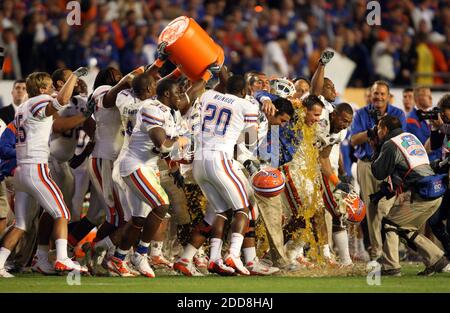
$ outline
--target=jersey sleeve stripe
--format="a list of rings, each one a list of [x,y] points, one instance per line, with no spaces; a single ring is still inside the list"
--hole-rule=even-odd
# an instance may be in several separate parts
[[[164,123],[153,121],[155,120],[151,120],[144,118],[143,117],[142,121],[148,124],[153,125],[162,126],[163,124]]]
[[[150,119],[152,119],[158,121],[162,123],[164,123],[164,120],[148,114],[144,113],[142,113],[142,115]]]
[[[244,114],[244,117],[257,117],[260,115],[256,114]]]
[[[40,101],[36,103],[32,106],[30,111],[33,112],[38,105],[39,107],[39,105],[44,103],[48,103],[51,101],[47,100],[43,100],[41,101]]]
[[[46,107],[46,105],[41,107],[34,113],[33,112],[33,116],[36,117],[42,109]]]
[[[47,101],[44,103],[42,103],[38,105],[33,106],[33,109],[32,107],[31,112],[34,117],[37,116],[37,115],[41,109],[45,108],[48,104],[49,103],[51,102]]]

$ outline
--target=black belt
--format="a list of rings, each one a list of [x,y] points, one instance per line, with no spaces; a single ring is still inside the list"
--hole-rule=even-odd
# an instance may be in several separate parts
[[[371,162],[371,158],[367,157],[362,158],[360,160],[364,162]]]

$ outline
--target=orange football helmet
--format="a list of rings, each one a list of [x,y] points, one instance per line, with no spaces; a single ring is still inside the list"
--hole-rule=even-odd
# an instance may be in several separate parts
[[[267,168],[260,171],[255,174],[252,179],[252,186],[256,193],[264,197],[269,198],[274,197],[280,194],[284,190],[285,184],[285,180],[282,174],[278,169],[271,168]]]
[[[344,215],[346,219],[349,223],[357,224],[361,222],[364,218],[366,214],[366,206],[360,197],[356,193],[352,187],[349,193],[347,193],[344,191],[337,189],[333,193],[335,199],[338,204],[336,208],[339,214]]]

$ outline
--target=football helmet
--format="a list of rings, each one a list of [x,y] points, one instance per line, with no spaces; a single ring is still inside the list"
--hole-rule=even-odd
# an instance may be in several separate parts
[[[269,198],[274,197],[280,194],[284,190],[285,184],[285,179],[281,173],[278,169],[270,168],[266,168],[254,174],[251,180],[252,186],[256,193],[264,197]]]
[[[271,92],[283,98],[286,98],[294,95],[295,91],[295,87],[293,83],[287,79],[283,78],[277,78],[270,80],[270,82]]]
[[[336,214],[343,217],[347,222],[351,223],[356,224],[360,222],[364,219],[366,212],[366,206],[362,200],[354,190],[353,186],[349,184],[349,192],[345,192],[344,190],[340,189],[336,189],[333,193],[335,200],[337,204],[335,210]]]

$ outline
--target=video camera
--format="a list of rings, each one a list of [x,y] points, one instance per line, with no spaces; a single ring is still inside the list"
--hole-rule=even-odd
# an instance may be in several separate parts
[[[372,117],[375,121],[376,126],[380,120],[383,116],[382,117],[381,111],[375,108],[373,108],[368,110],[370,117]]]
[[[392,190],[391,189],[389,183],[385,182],[382,182],[380,186],[380,190],[370,195],[370,201],[376,205],[377,205],[380,200],[384,197],[388,200],[395,196],[396,192]]]
[[[441,111],[440,108],[436,107],[429,111],[417,110],[417,114],[420,121],[427,120],[438,120],[439,115]]]

